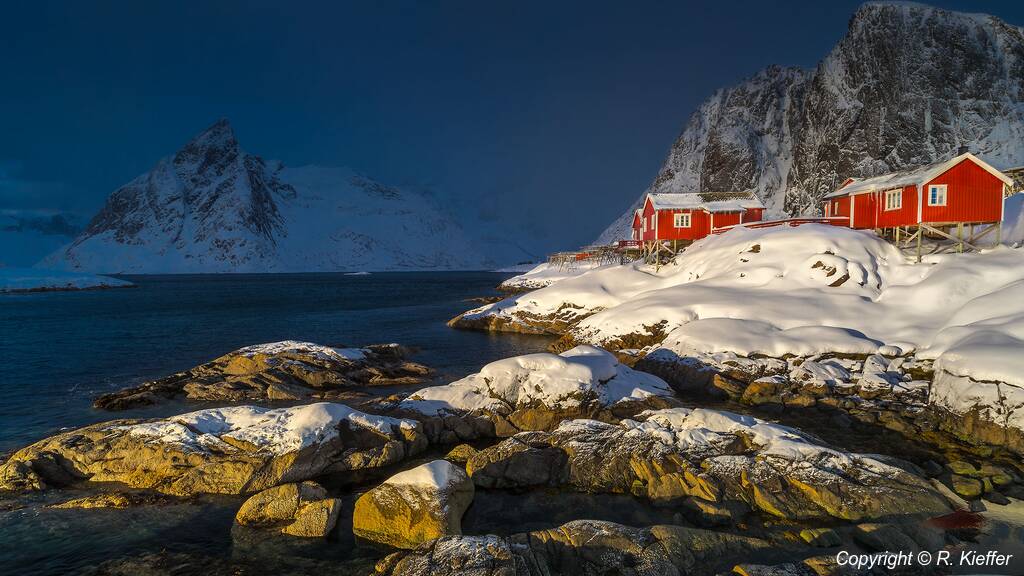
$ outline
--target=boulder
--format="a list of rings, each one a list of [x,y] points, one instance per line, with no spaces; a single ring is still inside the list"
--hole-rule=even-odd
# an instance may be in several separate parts
[[[464,464],[477,453],[477,450],[469,444],[461,444],[454,447],[446,454],[445,459],[458,464]]]
[[[326,537],[335,526],[342,505],[339,499],[329,497],[327,491],[316,482],[305,482],[284,484],[267,489],[257,493],[244,502],[236,515],[235,520],[238,524],[263,528],[273,528],[284,534],[303,537]]]
[[[93,404],[97,409],[120,410],[154,404],[180,397],[190,400],[228,402],[260,400],[290,400],[339,398],[350,393],[354,387],[397,384],[420,384],[432,371],[425,366],[406,360],[406,350],[396,344],[370,346],[363,348],[335,348],[307,342],[283,341],[245,347],[186,371],[99,397]]]
[[[592,420],[569,420],[550,432],[522,433],[480,452],[466,465],[476,485],[488,487],[509,487],[536,484],[566,484],[585,491],[631,493],[659,503],[676,504],[692,497],[711,502],[738,501],[768,515],[794,520],[834,518],[855,521],[901,515],[935,515],[949,512],[948,502],[927,480],[891,459],[844,452],[824,446],[820,441],[796,430],[750,417],[717,410],[679,408],[646,412],[616,425]]]
[[[145,488],[168,494],[187,496],[203,493],[251,494],[279,484],[307,480],[326,473],[380,467],[398,462],[425,449],[427,442],[418,422],[365,414],[342,404],[318,403],[274,410],[255,406],[239,406],[197,411],[165,419],[147,420],[115,420],[62,433],[17,451],[0,466],[0,490],[34,490],[71,484],[79,481],[120,482],[134,488]]]
[[[410,551],[393,554],[377,564],[377,573],[395,576],[537,576],[553,574],[613,574],[710,576],[728,570],[740,559],[756,556],[770,547],[767,541],[725,533],[668,525],[634,528],[603,521],[577,520],[552,529],[504,537],[492,536],[449,536],[428,542]]]
[[[436,460],[390,477],[380,485],[363,494],[356,502],[353,518],[353,533],[360,538],[399,548],[412,548],[424,542],[445,536],[461,535],[461,518],[473,500],[474,486],[464,471],[446,460]]]
[[[540,353],[510,358],[490,363],[479,372],[447,385],[426,388],[413,393],[393,408],[395,415],[422,420],[426,431],[433,442],[448,443],[489,436],[509,436],[523,430],[552,430],[566,419],[591,418],[614,422],[645,410],[679,405],[670,387],[658,377],[634,370],[620,363],[614,354],[592,346],[578,346],[560,354]]]

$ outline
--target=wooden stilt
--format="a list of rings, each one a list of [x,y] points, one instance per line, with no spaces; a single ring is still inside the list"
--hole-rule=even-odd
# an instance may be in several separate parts
[[[963,223],[958,221],[957,226],[957,238],[959,242],[957,247],[958,253],[963,253]]]
[[[918,224],[916,236],[917,236],[916,249],[916,260],[919,264],[922,260],[921,250],[922,242],[922,238],[923,232],[920,224]]]

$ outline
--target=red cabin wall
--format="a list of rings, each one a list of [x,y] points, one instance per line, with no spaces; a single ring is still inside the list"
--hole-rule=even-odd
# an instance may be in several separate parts
[[[653,206],[649,199],[645,203],[641,216],[642,216],[641,225],[645,222],[650,222],[654,214]],[[655,239],[655,230],[651,230],[645,227],[642,231],[640,239],[646,241]]]
[[[743,217],[742,219],[744,223],[749,222],[755,222],[763,220],[763,209],[759,208],[751,208],[753,209],[748,209],[743,213]]]
[[[916,186],[907,186],[902,189],[901,194],[902,198],[901,208],[894,210],[885,210],[885,192],[870,193],[875,197],[874,201],[877,208],[877,221],[875,225],[863,227],[880,228],[912,225],[917,223],[917,207],[918,203]],[[857,227],[862,227],[859,222]]]
[[[664,240],[693,240],[705,237],[710,233],[710,225],[709,214],[701,210],[681,209],[677,210],[661,210],[658,214],[658,234],[657,239]],[[687,228],[674,228],[674,217],[675,213],[689,213],[691,217],[691,226]]]
[[[720,227],[736,225],[740,223],[740,212],[727,212],[723,213],[718,213],[714,214],[713,223],[713,228],[720,228]]]
[[[923,186],[922,221],[928,223],[965,222],[999,222],[1002,218],[1003,190],[1003,182],[980,166],[969,160],[965,160]],[[928,206],[928,186],[934,184],[945,184],[947,188],[947,206]]]
[[[851,216],[851,227],[858,229],[868,229],[876,227],[876,209],[877,203],[874,194],[867,193],[849,197]]]
[[[822,213],[827,216],[832,217],[850,217],[850,196],[842,196],[844,197],[833,198],[823,203]]]

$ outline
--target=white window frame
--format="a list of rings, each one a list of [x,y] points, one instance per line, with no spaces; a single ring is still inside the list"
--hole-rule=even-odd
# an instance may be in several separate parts
[[[675,228],[690,228],[692,225],[692,217],[690,213],[675,213],[673,216],[673,224]],[[685,225],[681,223],[685,219]]]
[[[928,195],[927,206],[946,206],[948,199],[948,185],[928,185]],[[933,190],[937,193],[941,192],[941,202],[937,201],[933,203],[932,200],[932,194]]]
[[[884,193],[884,207],[885,211],[898,210],[902,208],[902,197],[903,189],[898,189],[896,190],[889,190]]]

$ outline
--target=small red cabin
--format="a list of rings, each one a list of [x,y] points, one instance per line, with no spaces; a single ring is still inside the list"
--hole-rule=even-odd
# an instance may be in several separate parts
[[[1001,222],[1003,215],[1003,200],[1005,192],[1012,184],[1012,179],[968,152],[943,162],[865,179],[848,178],[838,190],[825,196],[823,206],[825,216],[849,217],[849,227],[861,229],[891,228],[923,224],[946,226],[953,224],[976,224]]]
[[[643,241],[691,241],[706,237],[716,228],[761,220],[763,216],[764,206],[752,192],[717,192],[713,193],[648,194],[641,209],[634,212],[633,225],[633,239]]]

